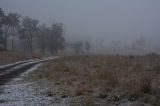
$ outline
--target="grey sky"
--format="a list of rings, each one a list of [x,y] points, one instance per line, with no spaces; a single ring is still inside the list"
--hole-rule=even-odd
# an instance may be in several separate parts
[[[147,36],[150,40],[159,41],[160,37],[160,0],[0,0],[0,7],[4,10],[8,12],[17,12],[20,14],[41,20],[44,23],[50,24],[53,20],[64,23],[66,30],[67,35],[73,36],[77,38],[91,38],[100,42],[105,42],[108,38],[108,40],[119,39],[123,41],[130,39],[134,39],[139,36]]]

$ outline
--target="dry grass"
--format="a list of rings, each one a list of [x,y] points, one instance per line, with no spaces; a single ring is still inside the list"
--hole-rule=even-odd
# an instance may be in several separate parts
[[[43,68],[42,66],[43,74],[41,74],[41,78],[44,78],[51,82],[53,82],[58,85],[60,85],[74,89],[72,93],[75,93],[72,95],[77,96],[90,96],[97,95],[103,98],[107,97],[107,94],[120,95],[135,95],[148,94],[150,95],[152,91],[153,84],[152,84],[155,79],[160,74],[160,56],[156,55],[148,55],[144,56],[67,56],[56,60],[56,61],[48,63]],[[113,101],[117,101],[121,98],[115,97],[113,97]],[[155,85],[153,86],[157,86],[159,85]]]
[[[14,62],[28,59],[34,58],[38,58],[42,57],[38,54],[29,54],[31,55],[28,54],[17,52],[12,53],[14,52],[0,52],[0,64],[5,64]]]

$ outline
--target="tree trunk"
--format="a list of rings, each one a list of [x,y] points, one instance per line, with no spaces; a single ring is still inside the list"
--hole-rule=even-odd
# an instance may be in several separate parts
[[[30,43],[30,53],[34,52],[33,51],[33,46],[32,42],[32,38],[31,36]]]
[[[29,43],[30,45],[29,40],[29,39],[26,40],[27,44],[27,48],[26,49],[27,53],[30,53],[30,48]]]
[[[5,31],[4,44],[4,49],[6,52],[8,48],[7,47],[8,38],[8,34],[9,26],[6,26]]]
[[[14,52],[14,42],[15,36],[14,27],[12,27],[12,52]]]

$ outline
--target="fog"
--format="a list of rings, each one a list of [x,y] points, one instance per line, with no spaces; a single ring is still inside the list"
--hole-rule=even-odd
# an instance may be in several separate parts
[[[28,16],[39,20],[43,23],[49,24],[54,21],[63,23],[65,29],[64,33],[64,37],[69,41],[74,42],[72,41],[86,40],[90,41],[92,46],[92,51],[96,51],[97,53],[101,52],[102,53],[108,53],[115,52],[112,50],[114,46],[119,46],[115,53],[135,53],[135,51],[127,51],[125,50],[134,43],[137,39],[141,38],[145,39],[146,44],[142,46],[143,51],[136,51],[137,53],[160,52],[159,40],[160,40],[160,0],[0,0],[0,7],[6,12],[16,12],[24,16]],[[116,45],[112,42],[119,42]]]

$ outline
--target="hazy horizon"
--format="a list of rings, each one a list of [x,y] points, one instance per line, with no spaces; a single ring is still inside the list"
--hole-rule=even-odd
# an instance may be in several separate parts
[[[103,48],[108,47],[108,44],[112,41],[121,41],[122,45],[129,44],[140,37],[146,37],[148,43],[151,49],[159,48],[160,30],[159,31],[160,25],[160,1],[156,0],[117,0],[33,0],[0,0],[0,7],[6,12],[16,12],[24,16],[28,16],[39,20],[43,23],[48,25],[54,21],[63,23],[65,28],[65,37],[71,41],[76,40],[85,39],[91,41],[95,47],[99,49]]]

